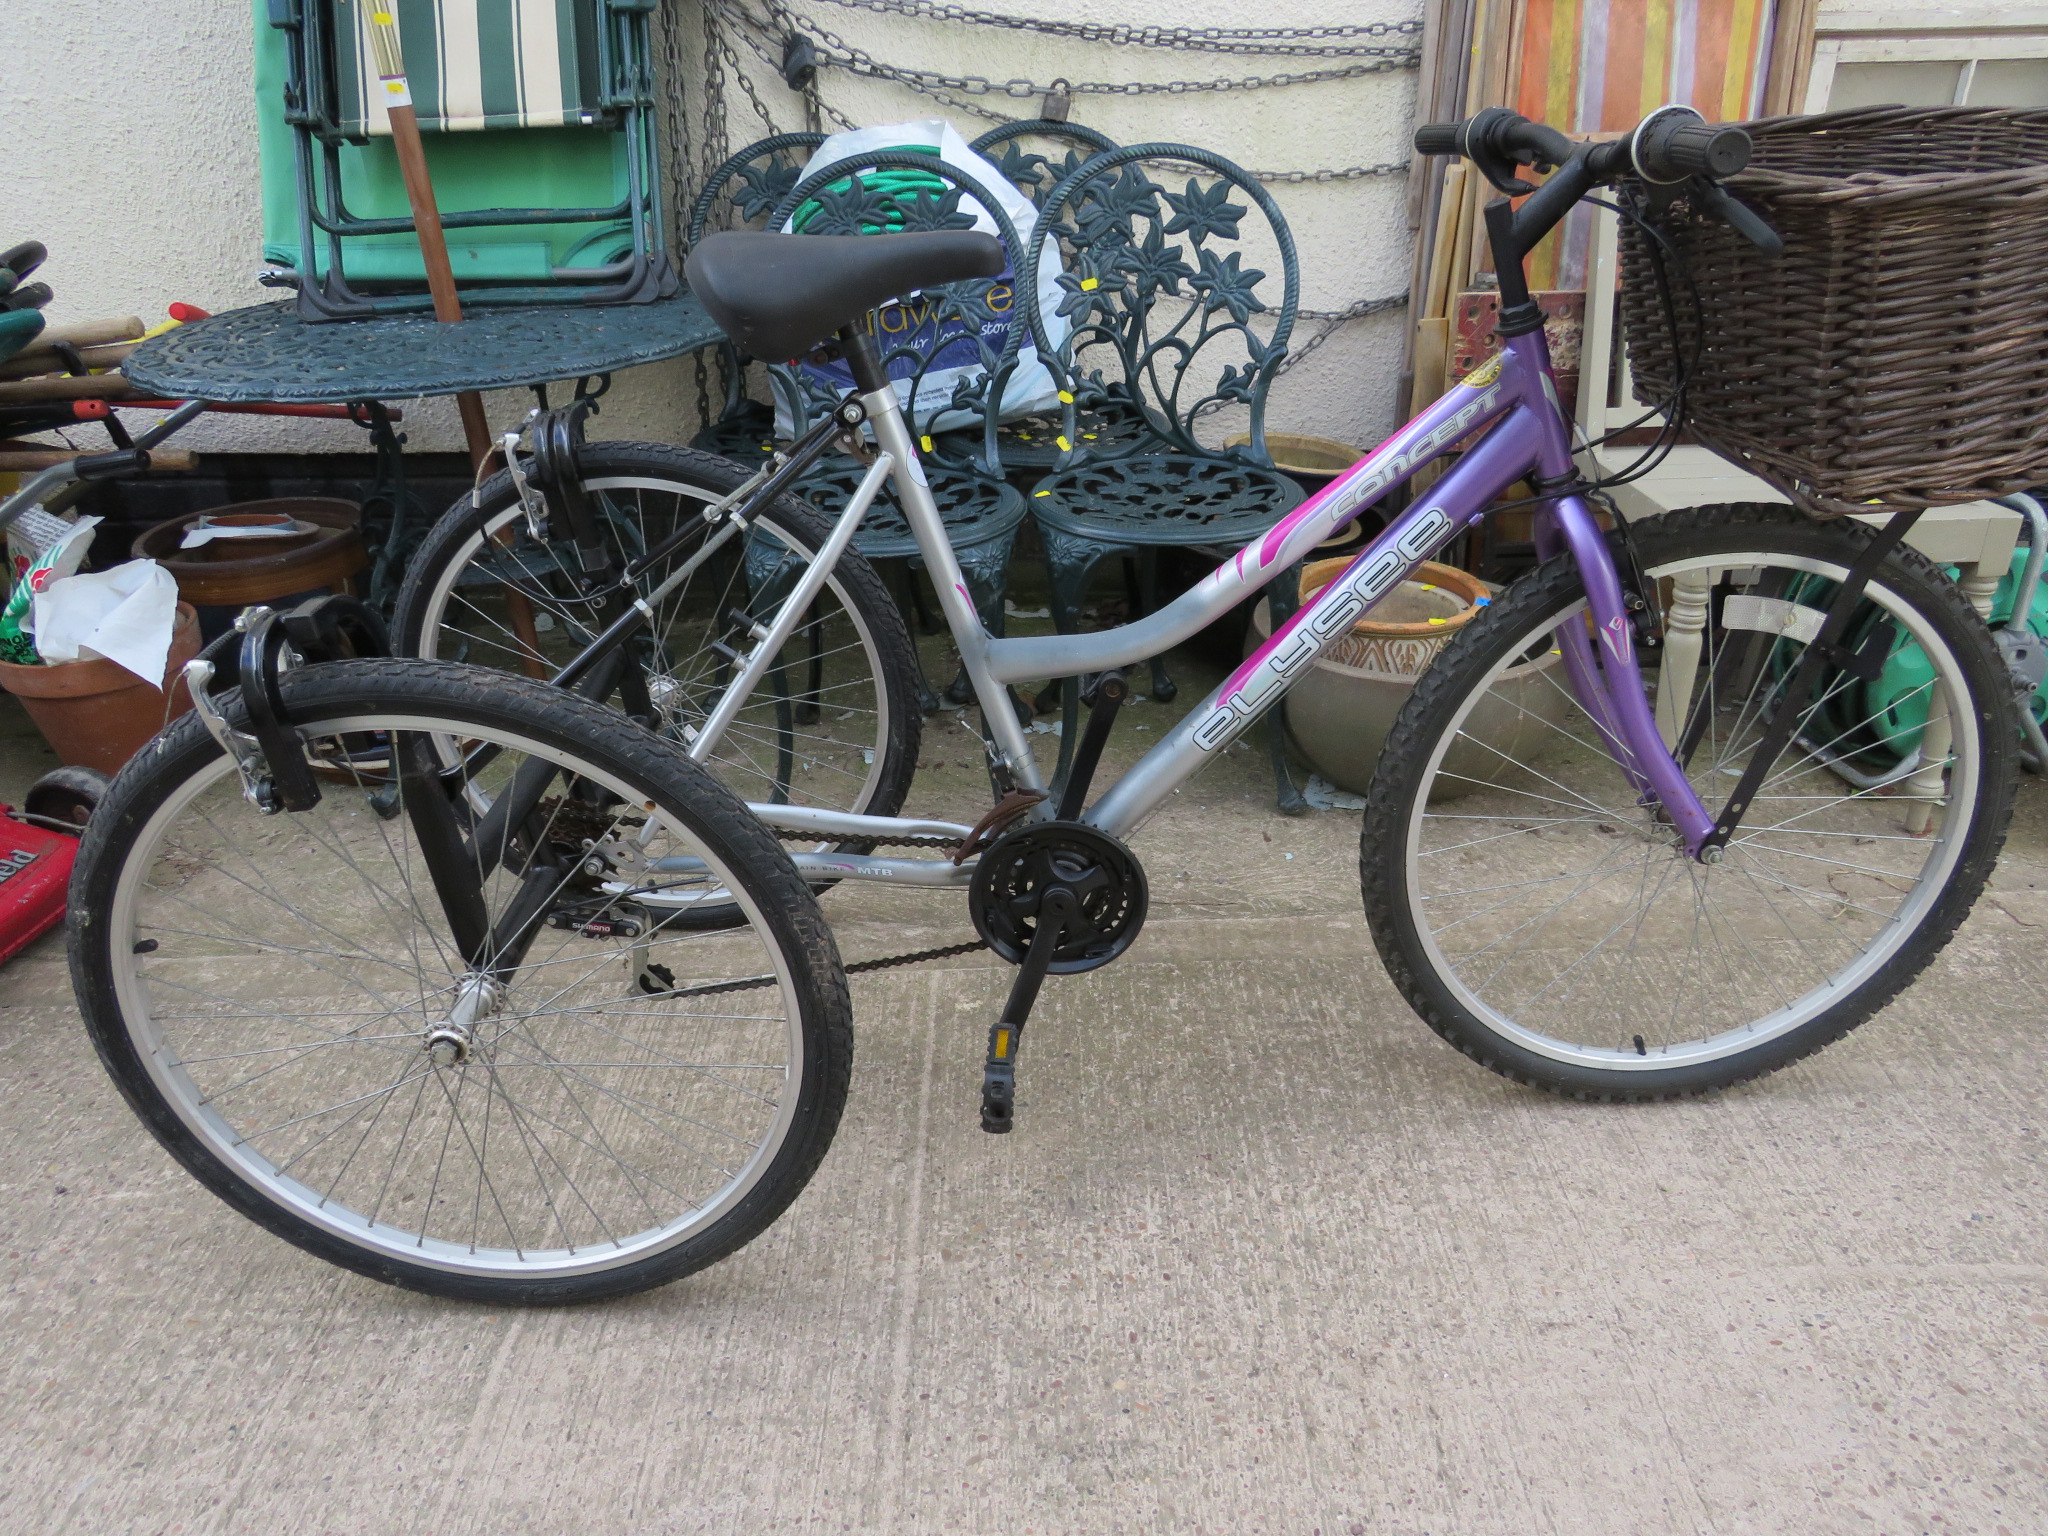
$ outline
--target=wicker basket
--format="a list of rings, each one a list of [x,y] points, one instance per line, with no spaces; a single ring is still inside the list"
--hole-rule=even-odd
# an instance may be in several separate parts
[[[1705,337],[1688,393],[1689,423],[1700,440],[1751,470],[1817,516],[1931,506],[2008,493],[2048,480],[2048,111],[1885,108],[1752,122],[1753,165],[1726,186],[1784,235],[1786,254],[1768,258],[1722,222],[1676,201],[1664,222],[1670,241],[1692,273],[1699,300],[1675,272],[1670,286],[1683,346]],[[1672,337],[1640,230],[1623,221],[1623,321],[1639,400],[1651,405],[1667,397],[1674,381]]]

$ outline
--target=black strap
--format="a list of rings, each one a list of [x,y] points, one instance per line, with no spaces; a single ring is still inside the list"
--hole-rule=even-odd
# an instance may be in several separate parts
[[[1809,697],[1824,665],[1849,666],[1857,659],[1842,650],[1841,642],[1862,599],[1870,578],[1919,518],[1922,509],[1899,511],[1874,535],[1847,572],[1833,599],[1817,638],[1806,649],[1782,695],[1781,704],[1712,829],[1703,842],[1702,851],[1725,846],[1793,736],[1803,712],[1800,702]]]

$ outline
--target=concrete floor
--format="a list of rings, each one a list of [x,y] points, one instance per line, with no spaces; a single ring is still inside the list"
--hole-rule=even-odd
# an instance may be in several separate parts
[[[0,971],[0,1248],[0,1532],[193,1533],[960,1531],[1436,1536],[1921,1533],[2033,1536],[2048,1529],[2048,1064],[2040,1047],[2048,966],[2048,786],[2030,781],[1998,887],[1924,981],[1887,1014],[1810,1063],[1712,1101],[1635,1109],[1573,1105],[1510,1086],[1457,1056],[1412,1016],[1380,973],[1357,903],[1355,812],[1276,818],[1261,753],[1241,750],[1184,793],[1139,839],[1155,898],[1145,938],[1118,966],[1049,984],[1024,1053],[1019,1131],[984,1137],[974,1108],[985,1029],[1008,973],[982,958],[856,980],[860,1047],[849,1113],[819,1177],[764,1239],[703,1274],[626,1303],[557,1312],[498,1313],[404,1294],[326,1267],[235,1216],[173,1166],[119,1103],[81,1034],[57,937]],[[955,900],[866,891],[827,898],[848,959],[959,937]],[[957,813],[970,783],[965,733],[934,723],[921,799]],[[12,700],[0,699],[0,800],[47,763]]]

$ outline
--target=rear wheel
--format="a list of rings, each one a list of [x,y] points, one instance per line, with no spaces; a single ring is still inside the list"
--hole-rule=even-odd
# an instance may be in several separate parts
[[[635,583],[653,618],[629,651],[645,690],[630,682],[610,697],[687,749],[733,677],[733,655],[753,648],[749,625],[771,618],[830,531],[825,518],[787,494],[760,508],[750,529],[705,552],[726,525],[707,525],[702,513],[744,483],[749,473],[728,461],[686,449],[643,443],[591,443],[581,451],[582,488],[615,561],[623,566],[682,529],[682,542]],[[921,722],[916,662],[903,617],[872,567],[850,550],[839,561],[820,596],[722,738],[702,760],[740,799],[878,815],[899,811],[914,773]],[[443,516],[414,558],[395,612],[394,641],[402,653],[535,676],[550,676],[593,640],[602,622],[571,576],[581,568],[573,543],[534,538],[510,475],[502,472]],[[655,591],[694,562],[701,562],[660,598]]]
[[[71,968],[88,1029],[114,1081],[159,1141],[210,1190],[276,1235],[347,1269],[416,1290],[495,1303],[553,1303],[622,1295],[678,1278],[727,1254],[766,1228],[804,1186],[829,1145],[847,1093],[852,1034],[844,976],[815,902],[778,844],[710,775],[614,713],[535,683],[445,664],[376,661],[288,671],[281,694],[316,765],[322,799],[309,811],[265,817],[244,799],[236,769],[191,714],[122,772],[88,825],[73,883]],[[464,956],[424,851],[435,827],[453,827],[467,868],[484,868],[481,917],[499,964]],[[471,744],[469,782],[391,775],[392,763],[430,763],[417,744],[450,736]],[[720,932],[689,932],[672,919],[706,890],[733,914]],[[494,834],[485,815],[525,773],[532,811]],[[452,819],[422,818],[427,795],[440,796]]]
[[[1988,633],[1952,583],[1912,549],[1897,549],[1878,566],[1860,622],[1908,637],[1929,661],[1915,699],[1888,698],[1892,724],[1838,707],[1861,683],[1845,671],[1827,671],[1813,698],[1788,700],[1785,690],[1835,588],[1871,533],[1859,523],[1815,523],[1786,508],[1748,506],[1681,512],[1635,525],[1634,543],[1664,611],[1666,647],[1643,671],[1661,720],[1709,813],[1718,813],[1775,714],[1797,708],[1801,725],[1715,867],[1699,864],[1611,757],[1569,688],[1556,644],[1559,627],[1585,623],[1584,589],[1569,560],[1555,560],[1515,585],[1455,639],[1410,697],[1388,739],[1368,803],[1360,854],[1366,910],[1387,969],[1427,1023],[1477,1061],[1518,1081],[1581,1097],[1636,1100],[1700,1093],[1769,1072],[1822,1048],[1871,1016],[1920,974],[1970,910],[1996,861],[2011,811],[2016,769],[2009,684]],[[1845,743],[1879,747],[1910,718],[1918,748],[1883,780],[1842,771]]]

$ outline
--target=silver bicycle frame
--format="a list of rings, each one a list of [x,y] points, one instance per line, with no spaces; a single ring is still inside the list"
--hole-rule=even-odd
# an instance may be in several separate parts
[[[997,749],[1019,786],[1043,790],[1044,781],[1008,700],[1006,685],[1050,677],[1074,677],[1148,659],[1186,639],[1293,566],[1358,512],[1454,446],[1484,432],[1458,462],[1100,797],[1082,818],[1114,836],[1129,836],[1184,782],[1278,701],[1319,655],[1414,569],[1480,516],[1508,485],[1532,473],[1552,484],[1574,472],[1570,442],[1558,402],[1542,331],[1507,339],[1502,352],[1185,594],[1144,619],[1096,633],[1009,638],[991,637],[973,604],[892,389],[861,395],[881,453],[894,463],[893,483]],[[1538,538],[1546,554],[1568,548],[1586,580],[1591,636],[1574,627],[1565,664],[1575,691],[1627,771],[1664,802],[1687,841],[1697,843],[1713,824],[1659,738],[1642,691],[1606,685],[1605,677],[1634,678],[1633,643],[1618,578],[1592,509],[1581,497],[1561,494],[1538,512]],[[887,819],[755,803],[751,808],[773,827],[851,837],[886,835]],[[800,855],[838,877],[903,880],[903,861],[840,855]],[[773,626],[779,631],[801,610],[797,593]],[[1595,665],[1592,634],[1612,659]]]

